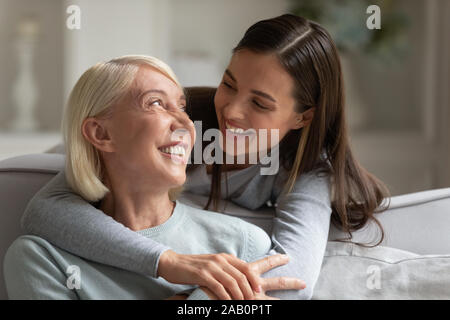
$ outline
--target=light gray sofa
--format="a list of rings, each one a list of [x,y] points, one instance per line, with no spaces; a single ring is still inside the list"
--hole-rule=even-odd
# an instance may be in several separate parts
[[[386,237],[382,245],[421,254],[450,254],[450,188],[445,188],[398,196],[391,198],[391,205],[389,210],[378,216],[386,232]],[[43,186],[58,172],[64,168],[64,156],[60,154],[44,153],[21,156],[0,161],[0,258],[2,262],[5,252],[14,239],[23,233],[20,227],[20,218],[28,202],[39,189]],[[366,242],[371,240],[376,229],[372,224],[354,234],[354,241]],[[271,217],[265,212],[250,212],[237,209],[233,212],[233,207],[230,207],[233,215],[250,215],[252,219],[258,220],[262,219],[267,221]],[[0,299],[7,299],[4,286],[3,271],[3,263],[0,263]],[[343,235],[332,226],[329,240],[333,240]]]

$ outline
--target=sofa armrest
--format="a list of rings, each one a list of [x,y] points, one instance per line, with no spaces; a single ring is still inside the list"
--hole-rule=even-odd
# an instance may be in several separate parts
[[[408,251],[419,254],[450,254],[450,188],[444,188],[419,192],[397,196],[391,198],[389,210],[375,215],[383,226],[385,233],[385,238],[381,245]],[[373,222],[362,229],[354,232],[352,241],[366,243],[370,242],[374,244],[373,240],[379,236],[378,228]],[[334,240],[347,237],[347,235],[338,230],[332,225],[330,232],[330,240]]]

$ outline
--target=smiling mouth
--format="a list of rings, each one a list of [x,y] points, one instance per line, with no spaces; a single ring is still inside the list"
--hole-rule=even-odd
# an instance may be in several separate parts
[[[178,163],[186,164],[187,162],[186,157],[188,145],[184,143],[180,142],[182,143],[177,143],[160,147],[158,149],[161,153],[164,156]]]
[[[255,130],[251,128],[249,129],[244,130],[243,128],[235,127],[231,125],[226,121],[225,120],[225,125],[226,131],[235,135],[250,135],[255,133]]]
[[[166,154],[180,156],[180,157],[184,157],[186,154],[186,150],[183,146],[177,145],[173,146],[165,147],[158,148],[161,152]]]

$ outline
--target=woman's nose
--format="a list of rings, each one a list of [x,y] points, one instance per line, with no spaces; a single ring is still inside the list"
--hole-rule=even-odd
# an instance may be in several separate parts
[[[234,99],[228,103],[223,109],[223,112],[222,112],[226,119],[238,119],[236,120],[245,119],[244,114],[242,106],[242,104],[238,99]]]
[[[170,115],[172,116],[171,130],[174,131],[178,129],[191,127],[192,123],[192,122],[186,112],[176,111],[178,112],[174,112]]]
[[[178,139],[184,140],[187,138],[184,136],[189,136],[189,140],[190,139],[194,140],[191,142],[194,143],[195,139],[195,130],[193,122],[190,119],[186,113],[182,112],[178,112],[175,114],[173,114],[173,119],[171,124],[170,129],[172,133],[177,135]]]

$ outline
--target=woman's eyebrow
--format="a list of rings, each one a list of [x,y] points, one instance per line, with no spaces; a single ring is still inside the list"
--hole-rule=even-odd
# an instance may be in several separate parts
[[[251,90],[252,93],[265,98],[272,101],[272,102],[276,103],[277,101],[270,95],[259,90]],[[233,81],[237,82],[236,79],[228,68],[227,70],[226,68],[225,72]]]
[[[251,90],[251,92],[255,94],[265,98],[272,101],[272,102],[276,103],[277,101],[270,95],[261,91],[257,90]]]
[[[167,97],[169,95],[166,92],[166,91],[158,89],[150,89],[145,91],[140,94],[141,97],[149,93],[158,93],[163,95]],[[186,97],[183,93],[178,100],[186,100]]]
[[[233,81],[237,82],[235,78],[229,69],[226,69],[225,72]]]
[[[144,91],[139,95],[142,96],[143,96],[149,93],[159,93],[165,96],[167,96],[167,93],[163,90],[155,89],[152,89]]]

